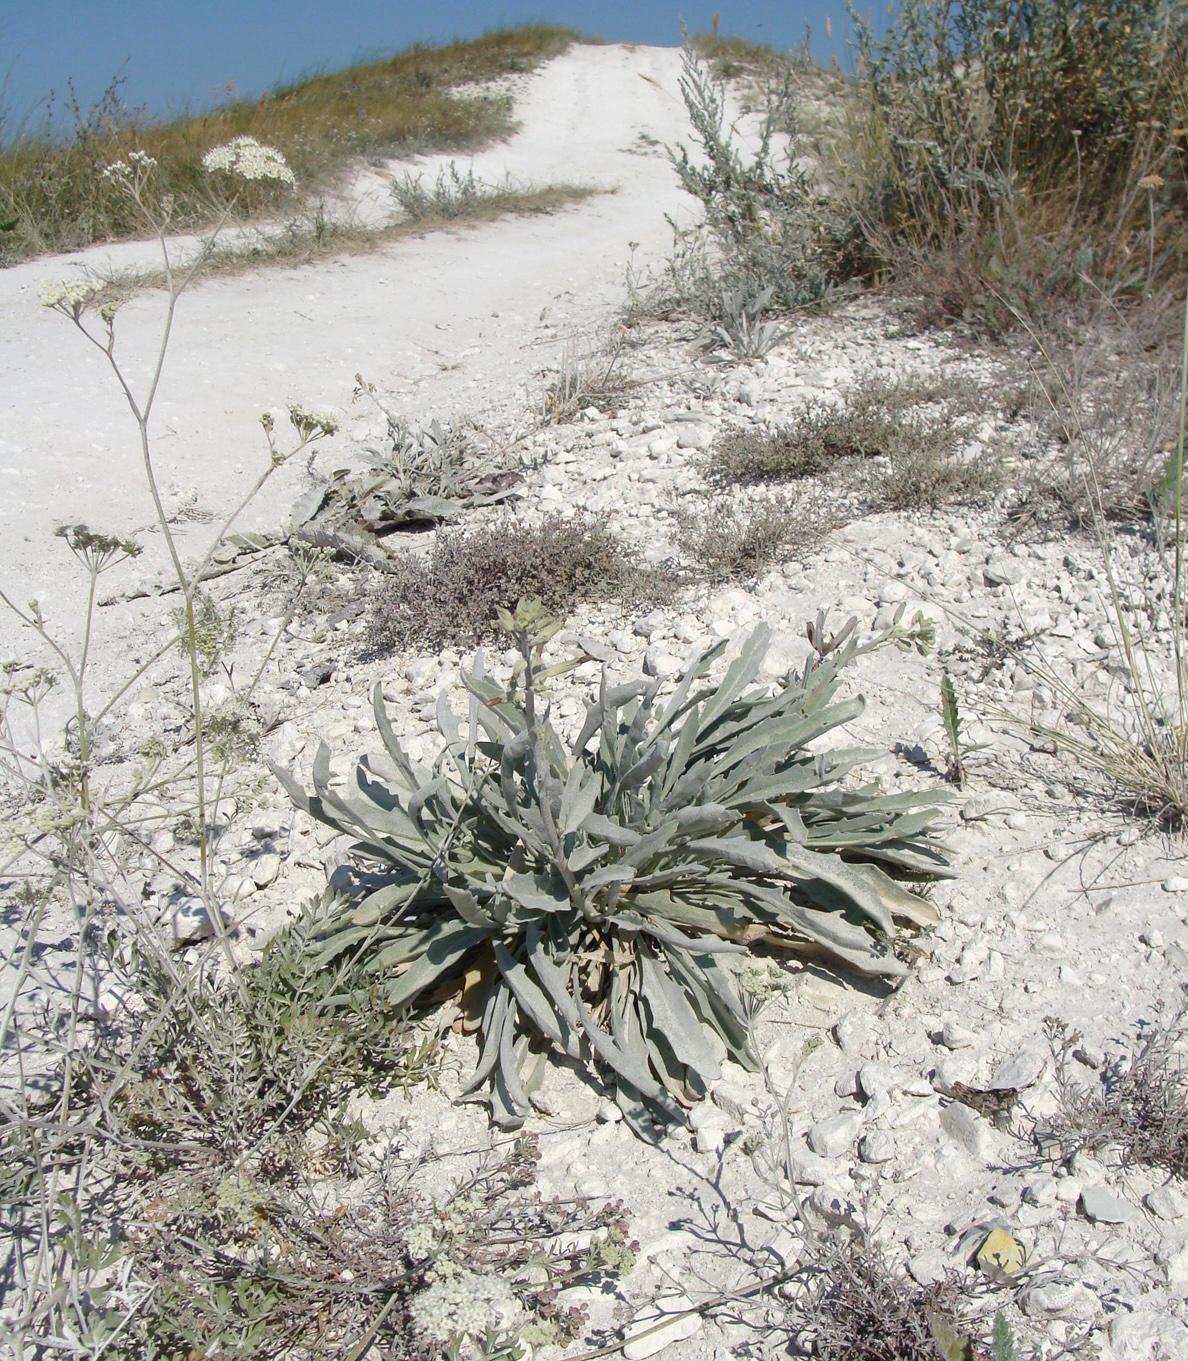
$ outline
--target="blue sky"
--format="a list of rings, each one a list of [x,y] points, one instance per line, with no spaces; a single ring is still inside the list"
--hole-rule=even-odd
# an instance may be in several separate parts
[[[0,0],[0,108],[6,112],[8,136],[27,118],[38,128],[39,108],[51,88],[62,94],[72,78],[82,106],[90,107],[117,73],[127,78],[121,92],[125,104],[159,115],[201,110],[226,97],[226,90],[250,97],[315,70],[332,70],[412,44],[475,35],[491,28],[539,20],[562,23],[615,40],[672,45],[679,43],[682,17],[692,30],[708,28],[715,8],[722,10],[721,30],[786,48],[798,45],[807,22],[813,27],[819,56],[830,51],[824,33],[827,14],[838,34],[844,23],[844,0],[760,0],[739,4],[670,3],[665,0],[624,0],[595,6],[568,0],[483,4],[467,0],[332,0],[69,0]]]

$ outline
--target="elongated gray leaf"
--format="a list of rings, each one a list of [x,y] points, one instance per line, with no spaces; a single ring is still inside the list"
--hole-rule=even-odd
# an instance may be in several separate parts
[[[562,833],[570,833],[579,829],[594,810],[601,790],[601,781],[596,775],[589,773],[580,763],[575,765],[566,784],[560,807],[559,827]]]
[[[765,624],[759,624],[744,642],[739,654],[729,667],[723,680],[715,692],[706,702],[699,715],[699,731],[704,736],[758,674],[761,663],[769,645],[771,635],[770,628]]]
[[[622,1048],[600,1027],[594,1022],[579,993],[573,995],[573,1000],[581,1020],[583,1033],[600,1059],[617,1074],[622,1075],[642,1096],[663,1103],[667,1100],[664,1090],[646,1070],[641,1061],[628,1049]]]
[[[415,1000],[419,994],[456,964],[468,951],[487,937],[489,933],[482,928],[470,926],[455,920],[426,932],[430,942],[417,960],[387,986],[386,992],[389,1005],[395,1009]]]
[[[746,948],[735,944],[726,939],[711,935],[687,936],[676,928],[630,912],[619,912],[608,919],[626,930],[643,933],[664,944],[682,948],[694,954],[712,953],[747,955]]]
[[[442,888],[463,921],[469,925],[493,931],[497,925],[495,919],[481,907],[477,899],[469,891],[446,883]]]
[[[568,865],[573,872],[578,874],[607,855],[611,848],[607,845],[586,844],[575,848],[568,858]]]
[[[696,1072],[706,1082],[716,1079],[721,1071],[719,1057],[710,1043],[700,1020],[690,1007],[683,989],[674,984],[665,967],[646,952],[640,952],[639,961],[643,982],[643,998],[655,1025],[662,1032],[677,1058]]]
[[[632,866],[620,863],[601,867],[593,871],[582,879],[581,886],[583,890],[591,892],[599,888],[612,884],[629,884],[634,880],[636,872]]]
[[[741,816],[735,811],[720,804],[708,803],[679,809],[675,813],[678,833],[683,836],[697,837],[713,832],[719,832],[737,823]]]
[[[580,829],[590,835],[598,837],[615,847],[632,847],[640,841],[639,833],[612,820],[602,814],[592,813],[584,819]]]
[[[890,977],[903,976],[907,967],[885,947],[881,948],[868,931],[848,920],[838,910],[823,910],[802,904],[777,888],[753,884],[746,887],[747,896],[756,902],[765,904],[771,913],[806,939],[817,944],[838,960],[865,975]]]
[[[510,873],[500,882],[500,889],[522,906],[532,911],[553,913],[571,910],[572,904],[568,894],[562,886],[553,883],[548,876],[541,874]]]
[[[513,996],[507,990],[493,987],[488,994],[480,1024],[480,1053],[475,1069],[462,1087],[463,1097],[474,1092],[490,1078],[499,1063],[501,1042],[504,1027],[511,1022]]]
[[[524,964],[516,960],[504,945],[497,941],[494,945],[496,961],[502,974],[506,979],[521,1008],[541,1031],[570,1057],[576,1059],[580,1057],[580,1047],[575,1031],[564,1015],[556,1009],[546,994],[533,980]]]

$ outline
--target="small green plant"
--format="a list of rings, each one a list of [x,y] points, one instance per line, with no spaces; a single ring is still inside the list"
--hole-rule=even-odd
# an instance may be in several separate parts
[[[324,746],[313,763],[313,793],[277,770],[294,801],[311,816],[355,837],[357,853],[381,874],[327,935],[316,959],[324,965],[353,956],[385,983],[390,1006],[421,1005],[450,993],[481,1024],[480,1056],[467,1090],[484,1094],[499,1125],[519,1125],[551,1052],[560,1051],[598,1071],[637,1130],[648,1135],[703,1095],[723,1052],[752,1065],[748,1024],[730,964],[753,944],[819,956],[869,975],[894,977],[907,968],[895,951],[895,918],[926,925],[936,912],[899,879],[946,873],[945,854],[929,832],[936,794],[886,795],[839,782],[870,754],[865,749],[815,750],[815,739],[858,716],[863,701],[834,699],[843,670],[860,652],[892,640],[888,634],[861,646],[853,640],[772,691],[752,688],[768,643],[768,630],[756,629],[716,686],[704,683],[725,643],[695,656],[667,699],[659,679],[600,684],[580,730],[567,745],[546,718],[541,687],[581,659],[545,666],[542,649],[559,626],[527,604],[502,620],[521,657],[514,674],[502,686],[487,677],[478,662],[462,678],[471,695],[465,734],[444,700],[438,710],[445,748],[430,770],[413,765],[398,741],[377,686],[373,707],[387,759],[364,758],[355,769],[356,797],[337,792]]]
[[[962,1331],[940,1316],[935,1314],[929,1316],[929,1323],[942,1361],[978,1361],[978,1353],[973,1340]],[[1012,1329],[1000,1310],[996,1313],[986,1353],[986,1361],[1020,1361]]]
[[[992,1331],[989,1361],[1019,1361],[1019,1356],[1013,1332],[1006,1318],[1001,1312],[996,1313]]]
[[[797,125],[795,96],[788,78],[768,86],[757,147],[746,155],[727,120],[725,90],[690,43],[683,52],[681,90],[689,117],[694,150],[681,146],[668,152],[681,187],[701,202],[705,223],[696,229],[676,232],[676,248],[668,274],[673,300],[709,321],[730,329],[734,298],[752,299],[763,296],[781,313],[821,305],[836,291],[836,261],[842,227],[815,191],[798,160],[804,149]]]
[[[942,674],[940,686],[940,705],[942,721],[948,747],[948,761],[944,774],[946,780],[960,788],[964,786],[967,776],[966,758],[981,747],[967,745],[963,735],[963,719],[956,689],[950,672],[946,669]]]
[[[231,1166],[246,1148],[258,1156],[271,1131],[283,1122],[283,1139],[322,1122],[332,1135],[338,1109],[349,1094],[360,1088],[380,1089],[399,1078],[412,1040],[397,1014],[384,1006],[375,984],[343,969],[320,971],[311,967],[311,944],[336,913],[336,900],[330,892],[303,904],[296,918],[267,942],[254,965],[240,969],[236,978],[189,977],[134,946],[121,948],[114,960],[119,976],[158,1020],[136,1057],[137,1075],[120,1088],[112,1107],[132,1136],[186,1144],[190,1157],[205,1149]],[[118,1043],[134,1043],[126,1034]]]
[[[723,320],[713,327],[708,344],[722,346],[738,359],[761,359],[786,337],[787,333],[774,322],[761,320],[763,312],[771,302],[774,290],[769,286],[756,295],[748,298],[741,290],[729,290],[723,294],[721,310]]]

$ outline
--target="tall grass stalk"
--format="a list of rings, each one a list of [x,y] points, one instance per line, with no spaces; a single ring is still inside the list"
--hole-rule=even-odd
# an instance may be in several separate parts
[[[1183,599],[1184,555],[1183,528],[1183,490],[1185,445],[1188,434],[1188,293],[1186,293],[1184,330],[1182,352],[1177,439],[1171,462],[1174,472],[1174,490],[1173,495],[1175,540],[1174,549],[1174,602],[1176,674],[1180,721],[1184,723],[1188,708],[1185,704],[1185,679],[1183,633],[1185,624]]]
[[[1165,672],[1157,645],[1135,630],[1131,620],[1136,598],[1157,627],[1161,606],[1157,595],[1144,597],[1144,583],[1128,578],[1118,563],[1098,471],[1090,460],[1082,470],[1086,500],[1093,509],[1092,527],[1101,554],[1110,624],[1121,659],[1125,694],[1094,704],[1051,663],[1020,649],[1008,649],[1019,663],[1056,696],[1067,713],[1065,723],[1033,723],[1008,713],[1002,717],[1052,742],[1057,750],[1100,777],[1121,802],[1177,830],[1188,826],[1188,680],[1185,663],[1183,478],[1186,431],[1188,427],[1188,302],[1186,298],[1179,378],[1176,445],[1168,461],[1168,474],[1175,480],[1171,492],[1171,530],[1174,535],[1170,567],[1169,663],[1174,673],[1174,713],[1167,712]],[[1070,401],[1079,394],[1064,394],[1065,403],[1085,422],[1094,418],[1083,401]],[[1153,505],[1152,539],[1158,542],[1160,506]]]

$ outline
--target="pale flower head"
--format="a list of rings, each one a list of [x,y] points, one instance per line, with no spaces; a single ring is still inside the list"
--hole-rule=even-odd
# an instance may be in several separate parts
[[[771,959],[751,955],[745,958],[736,965],[735,974],[736,982],[746,1004],[752,1011],[757,1011],[791,987],[791,979],[788,972]]]
[[[95,278],[80,277],[45,285],[40,291],[39,297],[44,306],[60,311],[69,316],[77,317],[87,305],[105,286],[103,282]]]
[[[415,1296],[410,1307],[414,1331],[427,1342],[450,1345],[465,1341],[482,1341],[488,1333],[505,1333],[517,1326],[524,1317],[524,1309],[508,1282],[498,1276],[481,1274],[445,1261],[433,1271],[433,1282]]]
[[[101,177],[119,187],[134,193],[141,189],[157,165],[156,159],[147,153],[139,150],[134,150],[124,159],[118,160],[103,167],[100,172]]]
[[[290,187],[295,184],[295,178],[283,155],[274,148],[260,143],[251,136],[240,136],[207,152],[203,158],[203,166],[207,171],[228,173],[246,181],[275,181]]]
[[[333,409],[309,407],[296,403],[291,403],[288,408],[289,421],[303,439],[321,438],[335,434],[339,428],[339,416]]]

